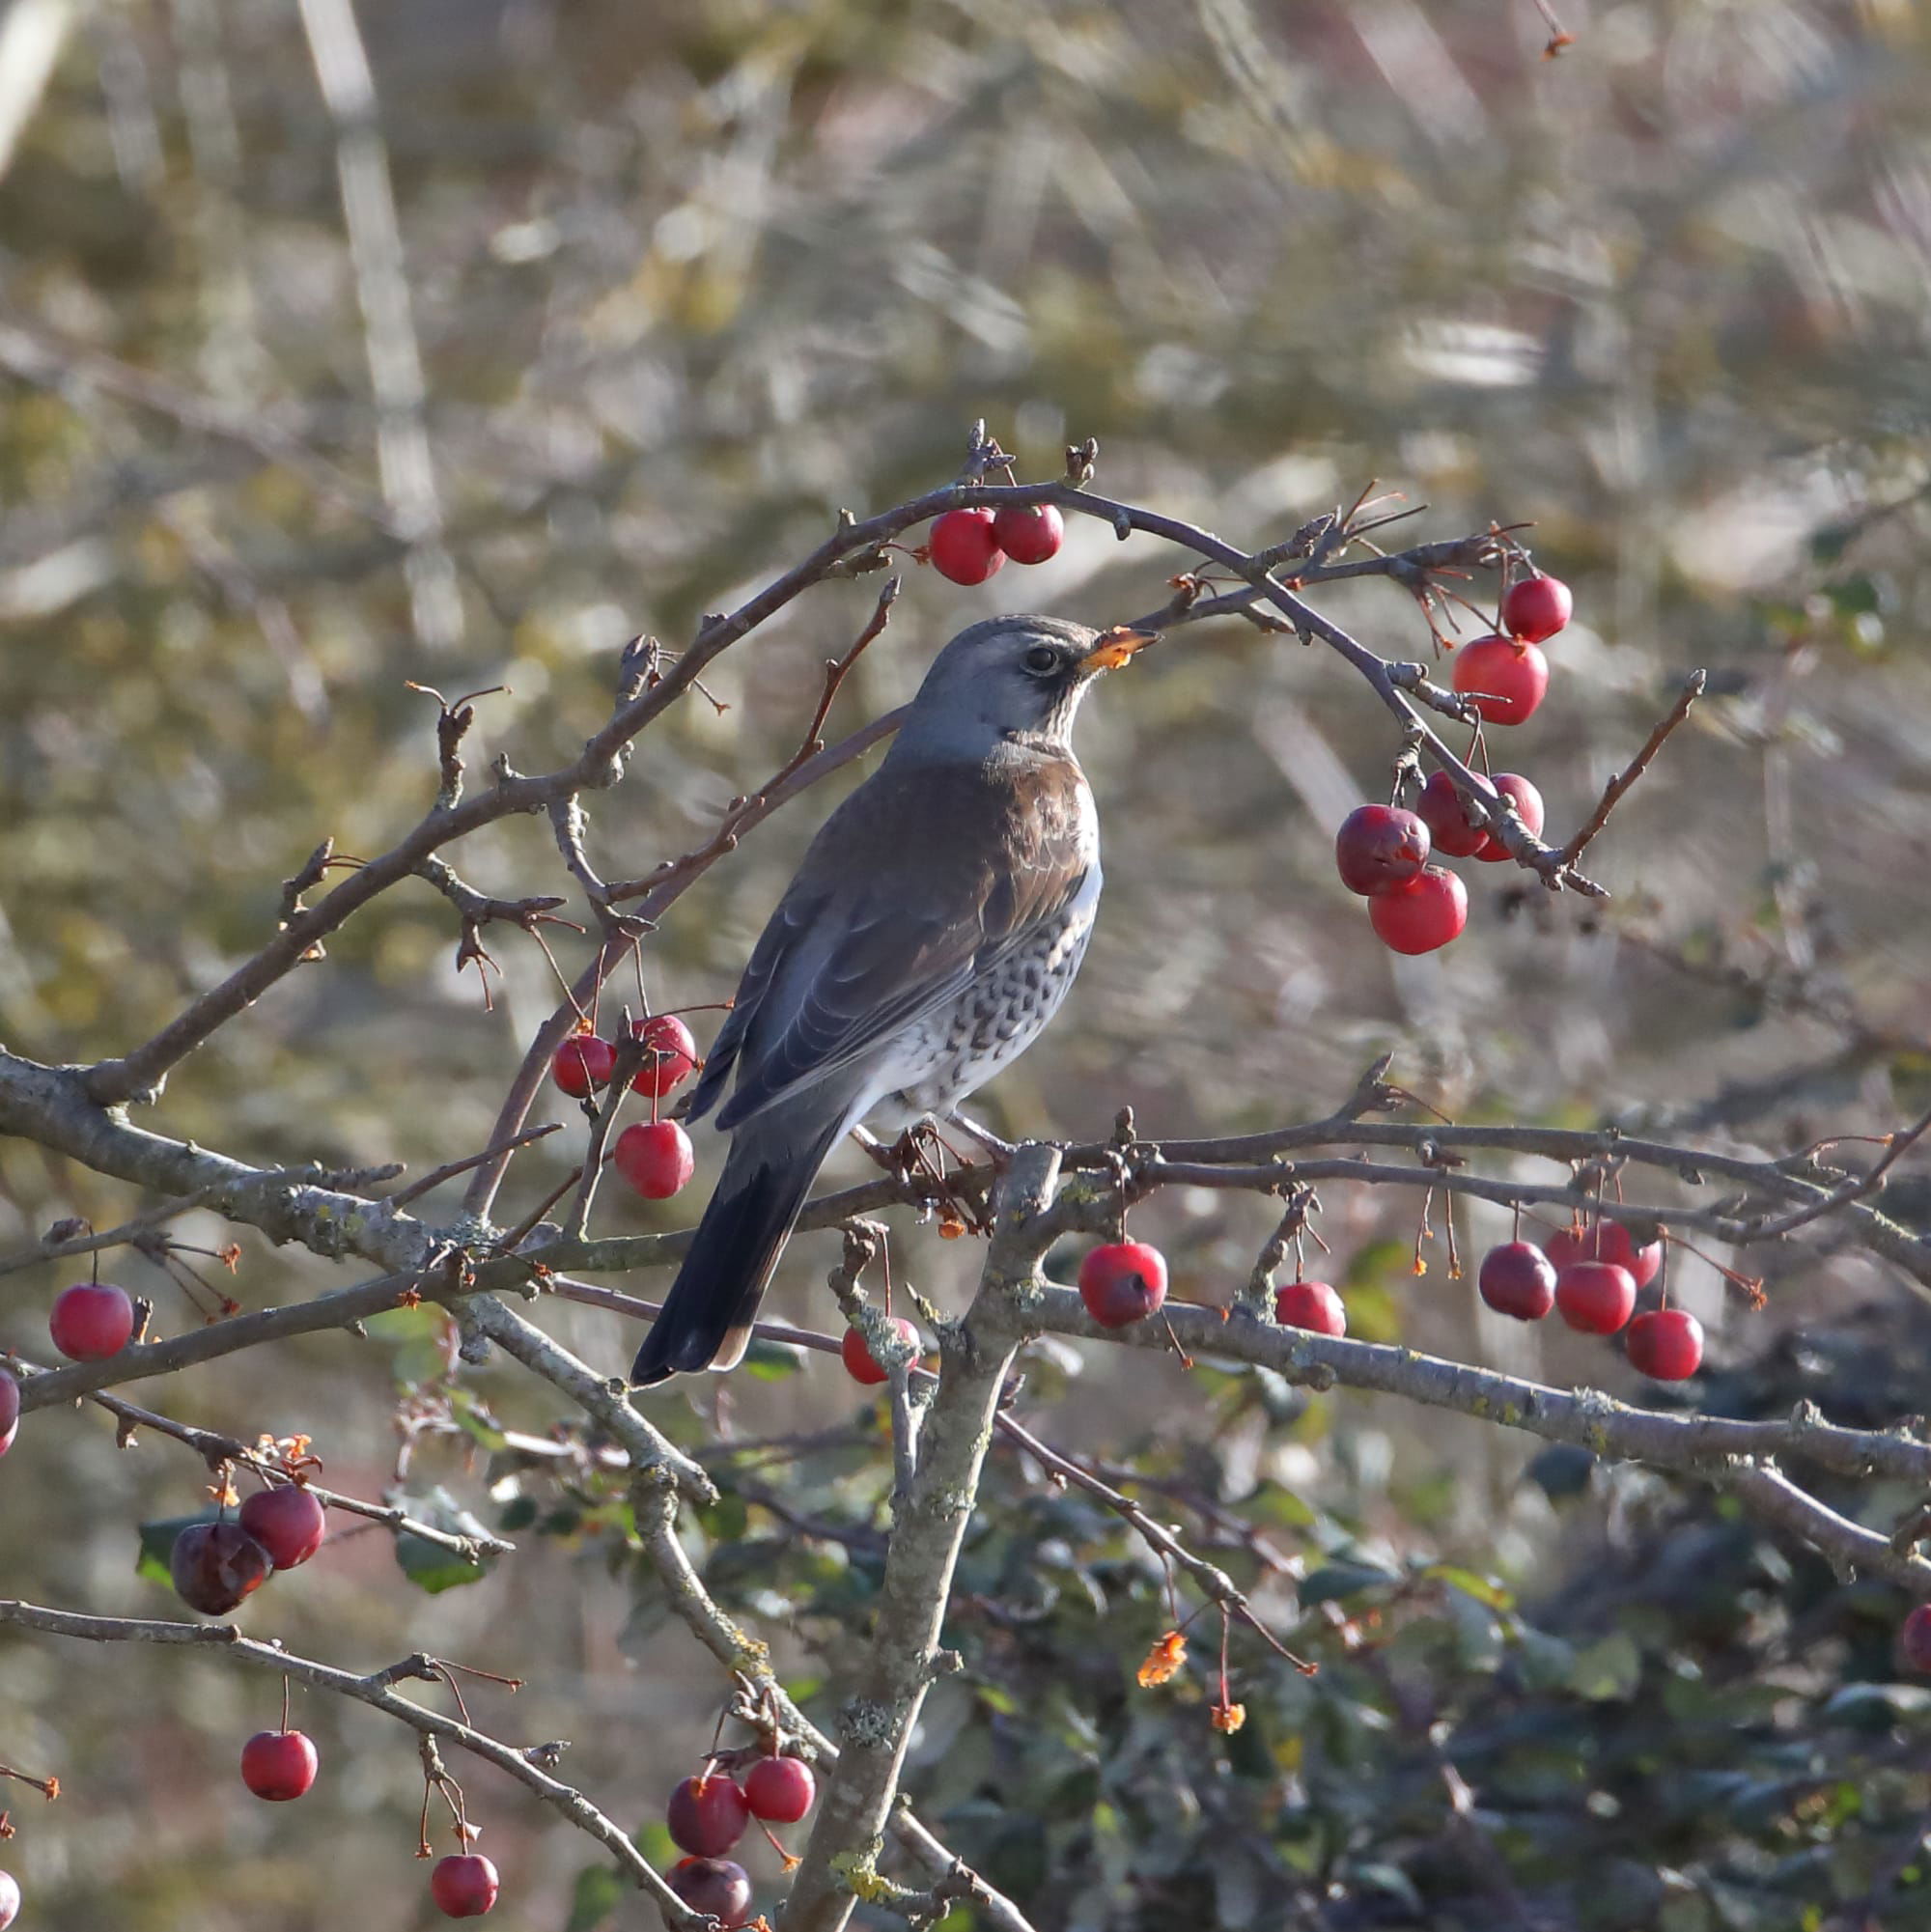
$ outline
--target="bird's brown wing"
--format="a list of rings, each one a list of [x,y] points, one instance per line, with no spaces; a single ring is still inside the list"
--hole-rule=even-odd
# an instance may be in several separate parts
[[[1041,756],[995,771],[976,767],[882,769],[848,798],[825,825],[761,938],[692,1101],[692,1116],[710,1109],[735,1071],[736,1089],[717,1116],[726,1131],[801,1088],[840,1071],[963,990],[1076,897],[1093,862],[1083,777],[1071,758]]]

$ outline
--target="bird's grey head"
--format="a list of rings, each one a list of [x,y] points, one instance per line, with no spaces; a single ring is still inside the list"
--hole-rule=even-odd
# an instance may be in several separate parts
[[[1096,676],[1118,665],[1150,639],[1140,633],[1120,630],[1099,633],[1087,627],[1042,615],[1015,615],[983,621],[955,635],[932,663],[899,733],[896,750],[910,745],[923,755],[983,756],[1001,740],[1067,749],[1079,702]]]

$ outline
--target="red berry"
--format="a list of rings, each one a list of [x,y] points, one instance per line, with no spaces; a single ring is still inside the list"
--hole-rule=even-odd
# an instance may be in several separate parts
[[[54,1303],[50,1315],[50,1331],[55,1348],[73,1360],[103,1360],[116,1355],[126,1345],[134,1330],[135,1315],[133,1302],[122,1288],[105,1282],[75,1283],[63,1291]]]
[[[633,1190],[646,1198],[662,1199],[675,1195],[688,1183],[694,1171],[694,1154],[688,1137],[679,1124],[669,1121],[632,1124],[619,1134],[612,1157],[617,1172]]]
[[[1931,1674],[1931,1605],[1919,1603],[1911,1610],[1899,1630],[1896,1645],[1897,1656],[1901,1666],[1914,1672]],[[0,1928],[7,1921],[0,1918]]]
[[[1675,1307],[1642,1313],[1631,1323],[1626,1339],[1626,1350],[1633,1366],[1651,1379],[1667,1382],[1684,1381],[1694,1375],[1702,1363],[1703,1329],[1694,1316]]]
[[[1542,1320],[1553,1308],[1558,1271],[1539,1248],[1526,1242],[1516,1241],[1494,1247],[1483,1259],[1478,1274],[1478,1290],[1485,1303],[1497,1311],[1523,1321]]]
[[[1490,836],[1485,827],[1476,827],[1470,823],[1462,798],[1446,771],[1437,770],[1426,779],[1417,802],[1417,813],[1430,832],[1435,854],[1444,856],[1469,856],[1480,851]]]
[[[692,1857],[680,1861],[666,1876],[670,1888],[691,1910],[712,1916],[726,1932],[744,1926],[750,1914],[751,1885],[743,1868],[729,1860]]]
[[[1000,550],[1021,565],[1043,564],[1057,553],[1063,542],[1063,518],[1058,509],[1051,505],[1003,507],[994,515],[993,535]]]
[[[252,1793],[265,1801],[282,1802],[299,1799],[312,1788],[320,1762],[315,1745],[303,1732],[293,1731],[262,1731],[245,1742],[240,1758],[240,1772],[243,1782]]]
[[[0,1932],[12,1925],[19,1911],[22,1901],[19,1887],[12,1875],[0,1870]]]
[[[742,1789],[751,1816],[768,1822],[795,1823],[804,1818],[815,1801],[815,1778],[810,1767],[800,1759],[788,1756],[761,1757],[744,1777]]]
[[[1511,639],[1493,635],[1479,638],[1462,647],[1455,656],[1452,678],[1453,689],[1465,695],[1475,695],[1476,708],[1484,719],[1494,724],[1514,725],[1523,722],[1539,707],[1548,686],[1549,671],[1545,656],[1532,644],[1520,644]]]
[[[273,1568],[268,1553],[255,1537],[233,1521],[191,1524],[177,1535],[170,1555],[170,1576],[178,1594],[190,1608],[209,1615],[226,1614],[266,1581]]]
[[[1145,1243],[1122,1242],[1097,1246],[1082,1258],[1077,1276],[1078,1292],[1090,1316],[1105,1328],[1123,1327],[1148,1317],[1164,1302],[1167,1285],[1167,1267],[1160,1250]]]
[[[573,1098],[583,1099],[608,1082],[614,1065],[615,1047],[609,1042],[591,1034],[577,1034],[565,1042],[557,1050],[552,1061],[552,1078],[558,1087]]]
[[[931,563],[949,580],[964,585],[979,584],[1001,569],[1006,558],[996,533],[994,513],[990,509],[974,508],[947,511],[933,523],[927,547]]]
[[[1558,1270],[1554,1294],[1556,1307],[1567,1325],[1581,1331],[1605,1335],[1616,1332],[1628,1323],[1636,1302],[1636,1285],[1628,1271],[1612,1264],[1595,1261],[1580,1261]]]
[[[287,1570],[308,1561],[324,1538],[326,1524],[323,1507],[306,1488],[291,1484],[251,1494],[238,1510],[238,1524],[263,1545],[276,1570]]]
[[[1660,1239],[1637,1247],[1626,1225],[1600,1217],[1592,1227],[1572,1226],[1556,1232],[1543,1242],[1542,1247],[1557,1270],[1579,1260],[1601,1260],[1622,1268],[1630,1274],[1638,1290],[1649,1286],[1663,1267],[1664,1244]]]
[[[1539,791],[1525,778],[1514,773],[1497,773],[1492,779],[1497,791],[1507,796],[1530,834],[1540,835],[1545,822],[1545,805]],[[1507,850],[1493,834],[1485,833],[1483,843],[1473,856],[1484,862],[1497,862],[1510,858]]]
[[[20,1395],[18,1382],[4,1369],[0,1369],[0,1455],[4,1455],[12,1445],[15,1436],[20,1413]]]
[[[743,1792],[730,1777],[717,1773],[683,1779],[674,1789],[666,1806],[666,1824],[671,1838],[683,1850],[698,1857],[716,1858],[729,1851],[743,1834],[751,1818]]]
[[[1387,806],[1367,803],[1353,810],[1343,822],[1336,836],[1336,863],[1342,882],[1352,891],[1365,896],[1384,885],[1405,882],[1417,876],[1429,857],[1431,843],[1427,826],[1414,813]]]
[[[1382,888],[1367,899],[1372,929],[1390,949],[1410,956],[1435,950],[1452,941],[1466,927],[1468,907],[1466,890],[1460,878],[1442,868],[1430,864],[1411,881]]]
[[[491,1861],[476,1854],[449,1855],[438,1861],[431,1872],[430,1889],[434,1904],[449,1918],[482,1917],[493,1908],[499,1891],[499,1876]]]
[[[848,1327],[841,1342],[841,1357],[848,1372],[854,1380],[864,1386],[878,1386],[889,1380],[888,1373],[874,1358],[862,1332],[856,1327]],[[917,1330],[910,1322],[903,1318],[889,1318],[890,1324],[900,1335],[916,1347],[919,1340]]]
[[[662,1015],[632,1023],[631,1034],[652,1050],[631,1081],[633,1091],[652,1097],[667,1094],[688,1077],[697,1064],[696,1043],[688,1028],[676,1016]]]
[[[1345,1335],[1347,1327],[1345,1305],[1337,1291],[1328,1282],[1304,1280],[1289,1283],[1279,1288],[1275,1296],[1274,1314],[1277,1323],[1338,1338]]]
[[[1567,626],[1573,610],[1573,596],[1565,583],[1552,576],[1537,574],[1520,579],[1509,586],[1501,602],[1501,617],[1504,630],[1511,635],[1526,642],[1539,644]]]

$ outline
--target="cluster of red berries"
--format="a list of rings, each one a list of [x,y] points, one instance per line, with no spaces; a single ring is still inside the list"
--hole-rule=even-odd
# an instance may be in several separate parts
[[[657,1119],[629,1126],[618,1135],[610,1157],[617,1174],[638,1194],[649,1199],[668,1199],[686,1186],[694,1171],[694,1153],[688,1136],[677,1122]],[[695,1040],[683,1022],[671,1014],[632,1022],[630,1033],[650,1050],[630,1086],[655,1103],[682,1083],[699,1065]],[[551,1074],[557,1087],[574,1098],[584,1099],[607,1086],[615,1068],[617,1047],[592,1032],[579,1032],[565,1042],[552,1057]]]
[[[300,1482],[292,1482],[255,1492],[241,1503],[237,1519],[189,1524],[177,1534],[170,1554],[170,1576],[177,1593],[190,1608],[210,1616],[227,1614],[276,1572],[295,1568],[312,1558],[323,1540],[326,1525],[323,1507]]]
[[[1001,568],[1008,557],[1025,566],[1048,562],[1061,547],[1064,533],[1062,514],[1052,505],[1010,506],[994,511],[989,508],[964,508],[946,512],[935,520],[923,555],[949,580],[966,586],[985,582]]]
[[[743,1868],[724,1856],[736,1846],[754,1818],[764,1823],[798,1823],[807,1815],[817,1796],[815,1778],[809,1766],[795,1756],[759,1756],[740,1781],[722,1771],[709,1771],[682,1780],[673,1791],[666,1806],[666,1826],[673,1840],[686,1855],[666,1875],[670,1887],[690,1909],[713,1916],[724,1932],[745,1925],[750,1916],[751,1885]]]
[[[319,1767],[319,1754],[313,1741],[303,1732],[286,1727],[287,1714],[284,1709],[284,1728],[257,1733],[244,1744],[240,1759],[241,1779],[252,1794],[267,1802],[293,1802],[305,1796],[314,1785]],[[442,1857],[432,1869],[430,1880],[431,1898],[443,1915],[455,1918],[482,1916],[494,1908],[500,1882],[494,1863],[477,1854],[463,1853]]]
[[[1461,879],[1444,867],[1430,863],[1431,856],[1471,857],[1486,863],[1508,859],[1507,849],[1484,827],[1471,824],[1461,797],[1445,770],[1429,775],[1413,809],[1366,804],[1348,815],[1336,837],[1336,863],[1344,885],[1368,899],[1371,926],[1389,949],[1411,955],[1436,950],[1458,937],[1467,924],[1468,895]],[[1495,724],[1518,724],[1533,714],[1548,686],[1548,661],[1536,645],[1566,626],[1572,606],[1571,592],[1553,576],[1533,575],[1510,584],[1501,602],[1503,633],[1480,637],[1455,654],[1453,688],[1472,699],[1485,721]],[[1537,788],[1520,774],[1503,772],[1488,780],[1498,799],[1511,803],[1530,833],[1539,835],[1545,822],[1545,807]]]
[[[1683,1309],[1665,1306],[1633,1317],[1638,1293],[1656,1279],[1665,1259],[1661,1239],[1638,1247],[1622,1223],[1599,1218],[1590,1228],[1575,1226],[1554,1232],[1540,1246],[1519,1240],[1495,1247],[1482,1259],[1477,1287],[1486,1305],[1524,1322],[1539,1320],[1554,1309],[1568,1326],[1584,1333],[1610,1335],[1627,1329],[1625,1350],[1634,1367],[1656,1381],[1685,1381],[1695,1374],[1703,1361],[1703,1330],[1698,1320]]]
[[[274,1572],[297,1567],[313,1556],[326,1534],[323,1506],[298,1481],[255,1492],[241,1504],[238,1521],[189,1525],[177,1535],[169,1562],[177,1593],[192,1608],[210,1614],[225,1614]],[[251,1735],[242,1748],[239,1766],[242,1782],[251,1793],[266,1802],[291,1802],[304,1797],[314,1785],[321,1762],[314,1741],[301,1730],[287,1728],[285,1711],[283,1727]],[[490,1861],[465,1853],[441,1859],[431,1872],[431,1895],[445,1917],[478,1917],[494,1906],[499,1881]]]

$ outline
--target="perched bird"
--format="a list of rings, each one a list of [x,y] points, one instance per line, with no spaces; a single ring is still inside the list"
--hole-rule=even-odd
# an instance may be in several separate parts
[[[1093,796],[1070,744],[1075,715],[1091,682],[1151,640],[1141,632],[1094,630],[1046,616],[1009,616],[976,624],[957,635],[933,662],[885,759],[823,826],[759,940],[690,1100],[689,1119],[711,1112],[733,1138],[724,1169],[667,1300],[639,1353],[631,1376],[639,1385],[741,1360],[763,1294],[821,1165],[840,1137],[867,1118],[891,1131],[950,1110],[1024,1050],[1061,1004],[1084,954],[1102,883]]]

